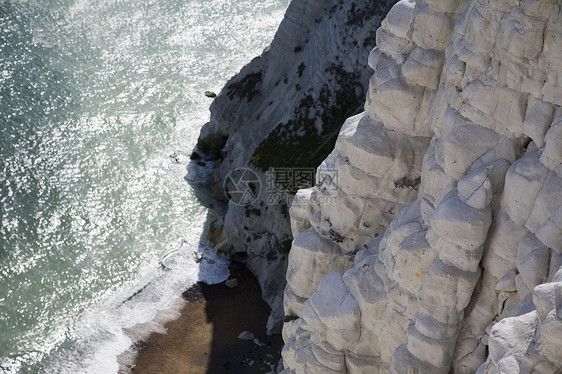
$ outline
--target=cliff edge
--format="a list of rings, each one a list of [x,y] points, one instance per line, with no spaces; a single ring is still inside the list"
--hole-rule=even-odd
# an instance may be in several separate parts
[[[562,6],[557,0],[418,0],[402,0],[393,7],[376,33],[376,46],[367,59],[373,71],[363,112],[346,120],[333,150],[318,169],[315,187],[300,190],[290,210],[293,241],[289,254],[284,303],[284,373],[553,373],[562,371]]]

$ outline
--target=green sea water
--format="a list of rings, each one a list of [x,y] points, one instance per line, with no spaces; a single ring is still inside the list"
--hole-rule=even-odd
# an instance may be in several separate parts
[[[197,186],[204,183],[205,168],[187,167],[201,126],[208,120],[209,99],[202,94],[207,90],[218,92],[227,80],[271,41],[289,0],[24,0],[12,1],[0,0],[0,372],[13,373],[69,372],[107,373],[116,371],[115,355],[130,343],[121,332],[123,327],[150,319],[157,310],[167,307],[173,295],[196,280],[219,281],[225,278],[225,264],[217,258],[215,264],[195,263],[193,252],[204,251],[203,226],[214,213],[207,208],[213,202]],[[124,302],[141,287],[143,295]]]

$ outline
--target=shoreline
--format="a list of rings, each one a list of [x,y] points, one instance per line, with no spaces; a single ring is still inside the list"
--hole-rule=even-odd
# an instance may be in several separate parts
[[[238,284],[231,288],[222,283],[211,285],[199,282],[183,292],[177,303],[169,310],[158,316],[156,320],[124,331],[134,341],[127,351],[118,356],[119,374],[138,373],[244,373],[253,374],[274,373],[281,357],[280,353],[283,343],[280,334],[268,336],[265,327],[271,308],[261,299],[261,290],[255,277],[243,264],[232,262],[229,267],[231,280],[236,279]],[[248,331],[252,332],[253,339],[244,340],[237,338],[240,334]]]

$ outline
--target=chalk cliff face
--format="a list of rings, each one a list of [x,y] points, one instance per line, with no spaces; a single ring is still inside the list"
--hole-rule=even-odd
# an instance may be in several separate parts
[[[295,238],[290,251],[285,292],[284,373],[517,373],[562,371],[562,4],[557,0],[402,0],[393,7],[376,33],[377,46],[367,60],[373,71],[363,113],[347,119],[340,132],[333,151],[318,169],[316,187],[299,191],[290,211],[292,232]]]
[[[394,2],[390,0],[361,0],[352,2],[336,0],[293,0],[270,47],[250,63],[224,87],[211,106],[211,120],[201,131],[197,148],[208,154],[218,154],[221,158],[215,165],[212,176],[215,195],[226,199],[225,191],[241,187],[251,197],[242,201],[230,201],[223,223],[213,225],[212,239],[216,242],[218,251],[233,256],[243,256],[247,265],[256,275],[261,285],[264,299],[272,307],[272,314],[268,323],[268,332],[280,332],[283,318],[283,294],[288,253],[292,240],[288,210],[291,199],[298,188],[313,186],[314,180],[282,180],[281,175],[296,168],[306,171],[314,171],[331,150],[342,124],[346,118],[362,110],[371,71],[365,62],[369,52],[375,46],[375,31]],[[243,181],[237,186],[223,183],[230,175]],[[247,168],[247,174],[229,174],[240,168]],[[271,178],[270,169],[279,176]],[[255,177],[253,183],[247,176]]]

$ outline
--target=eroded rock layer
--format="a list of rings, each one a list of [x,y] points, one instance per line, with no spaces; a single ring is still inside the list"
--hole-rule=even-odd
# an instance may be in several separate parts
[[[377,46],[367,59],[373,71],[364,112],[345,121],[334,150],[319,168],[317,186],[297,193],[301,198],[290,209],[294,239],[289,258],[285,295],[284,356],[285,373],[529,373],[552,373],[562,370],[562,6],[555,0],[419,0],[402,0],[393,7],[376,33]],[[337,170],[337,184],[322,175],[320,169]]]

